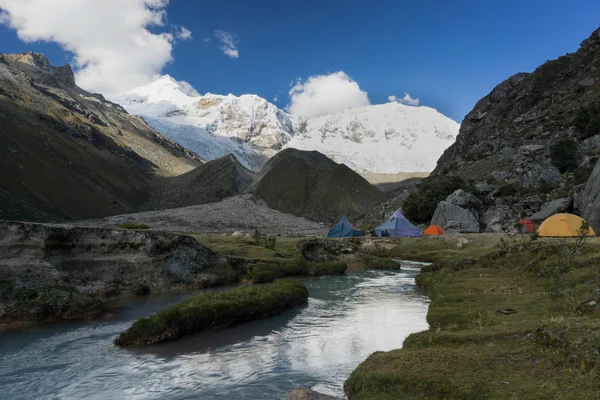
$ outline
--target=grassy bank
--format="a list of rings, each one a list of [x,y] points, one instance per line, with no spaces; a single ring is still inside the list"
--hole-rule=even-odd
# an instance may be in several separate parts
[[[184,335],[202,331],[223,328],[252,320],[258,319],[280,314],[286,310],[307,303],[308,292],[305,286],[297,282],[288,280],[283,280],[271,284],[246,286],[219,292],[207,292],[189,299],[162,311],[150,317],[138,320],[115,340],[115,344],[121,346],[143,346],[176,339]]]
[[[467,235],[468,243],[450,237],[400,240],[391,253],[400,258],[434,262],[431,266],[424,268],[417,280],[430,296],[431,302],[427,318],[431,330],[409,336],[400,350],[375,353],[359,366],[345,383],[345,389],[350,399],[448,399],[452,398],[469,399],[493,398],[498,399],[597,399],[600,385],[600,302],[598,291],[600,268],[600,244],[598,239],[588,240],[578,252],[575,240],[540,239],[532,242],[528,237],[504,238],[494,235]]]

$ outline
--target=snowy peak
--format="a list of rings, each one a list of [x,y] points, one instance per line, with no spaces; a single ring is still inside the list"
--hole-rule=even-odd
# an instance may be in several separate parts
[[[352,109],[345,109],[336,113],[307,120],[289,114],[259,96],[250,94],[238,96],[210,94],[200,95],[188,84],[166,75],[149,84],[134,90],[114,100],[131,113],[143,116],[151,126],[208,160],[232,153],[248,168],[258,170],[268,159],[284,148],[295,148],[303,150],[317,150],[339,163],[344,163],[356,171],[377,173],[428,172],[434,169],[437,161],[445,149],[453,143],[460,125],[430,107],[412,107],[395,102]]]
[[[302,130],[289,142],[288,146],[306,150],[317,150],[327,155],[338,163],[344,163],[356,171],[394,174],[400,172],[429,172],[435,168],[437,160],[446,148],[454,142],[460,126],[458,123],[429,107],[414,107],[394,102],[380,105],[373,105],[352,109],[345,109],[336,113],[308,120]]]

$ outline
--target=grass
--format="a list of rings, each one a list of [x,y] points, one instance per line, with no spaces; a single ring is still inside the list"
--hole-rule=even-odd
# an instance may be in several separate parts
[[[392,260],[391,258],[387,257],[376,256],[367,254],[362,254],[360,257],[364,264],[366,268],[371,269],[400,270],[400,264]]]
[[[305,286],[295,281],[289,280],[281,280],[270,284],[244,286],[219,292],[207,292],[184,301],[149,317],[138,320],[115,340],[115,344],[119,346],[144,346],[176,339],[184,335],[195,333],[202,331],[223,328],[253,320],[280,314],[291,308],[306,304],[308,297],[308,292]]]
[[[405,341],[402,349],[375,353],[360,365],[345,383],[345,390],[350,399],[483,399],[530,399],[555,398],[568,399],[597,398],[600,385],[600,312],[594,304],[600,301],[595,279],[600,273],[600,243],[597,237],[588,241],[581,252],[570,261],[568,255],[574,245],[574,240],[540,239],[532,242],[527,236],[500,239],[499,235],[463,235],[470,241],[458,248],[458,237],[425,238],[400,240],[391,253],[396,257],[434,263],[423,269],[417,280],[430,296],[431,302],[427,318],[430,330],[410,335]]]
[[[229,236],[192,234],[191,236],[215,252],[220,254],[254,260],[264,260],[277,261],[283,259],[289,259],[302,257],[299,251],[296,247],[296,243],[303,238],[301,237],[285,236],[277,237],[275,249],[268,249],[262,246],[256,245],[252,237],[237,237]]]

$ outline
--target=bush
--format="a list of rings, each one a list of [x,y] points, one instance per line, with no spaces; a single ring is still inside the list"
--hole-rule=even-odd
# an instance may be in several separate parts
[[[578,166],[576,150],[576,144],[574,140],[569,138],[563,138],[554,143],[550,148],[551,162],[561,173],[569,172],[575,170]]]
[[[250,272],[246,275],[246,280],[251,282],[254,283],[269,283],[274,281],[275,277],[273,273],[271,271],[267,270],[258,270]]]
[[[146,225],[147,224],[142,224],[127,222],[126,222],[119,225],[119,228],[123,229],[142,230],[150,229],[150,226]]]
[[[157,313],[150,317],[140,319],[124,332],[114,341],[117,346],[143,346],[176,339],[187,334],[227,327],[252,320],[258,319],[280,314],[291,308],[306,304],[308,297],[308,290],[301,283],[290,280],[282,280],[271,284],[244,286],[219,292],[207,292],[191,298]]]
[[[580,109],[572,123],[578,132],[578,138],[582,140],[598,134],[600,134],[600,103],[593,103],[588,106]]]
[[[466,183],[462,178],[455,176],[438,176],[424,179],[408,196],[405,201],[402,208],[406,217],[414,223],[429,223],[435,211],[437,205],[456,190],[465,187]]]

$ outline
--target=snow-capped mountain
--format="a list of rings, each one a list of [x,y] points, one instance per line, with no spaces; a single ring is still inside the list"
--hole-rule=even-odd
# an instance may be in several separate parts
[[[232,153],[249,169],[259,170],[267,159],[286,147],[319,151],[340,163],[344,163],[358,172],[385,173],[414,172],[428,172],[434,169],[438,158],[454,141],[460,125],[429,107],[412,107],[397,103],[392,103],[345,110],[332,114],[307,120],[286,113],[257,95],[227,96],[210,94],[200,95],[188,85],[165,75],[156,81],[113,99],[131,113],[143,116],[151,126],[206,159],[214,159]]]
[[[358,172],[392,173],[405,172],[431,172],[435,167],[438,159],[447,147],[453,143],[461,125],[432,108],[408,106],[395,102],[385,104],[368,106],[352,109],[345,109],[336,113],[311,119],[302,128],[297,130],[294,137],[286,146],[306,150],[318,150],[339,163],[343,163]]]
[[[151,126],[208,160],[216,158],[232,153],[247,167],[254,169],[260,168],[268,158],[275,154],[290,140],[294,133],[292,117],[264,99],[255,95],[227,96],[211,94],[198,95],[193,89],[166,75],[156,81],[113,99],[131,113],[143,116]]]

